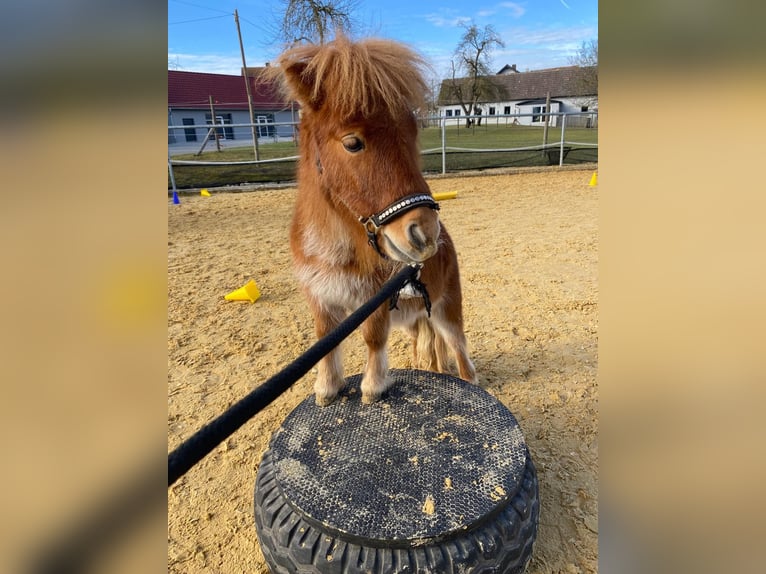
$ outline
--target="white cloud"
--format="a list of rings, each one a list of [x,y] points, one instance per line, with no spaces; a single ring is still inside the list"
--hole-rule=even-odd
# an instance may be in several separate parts
[[[583,26],[579,27],[532,29],[525,27],[515,27],[502,31],[502,35],[507,47],[494,51],[493,58],[498,69],[505,64],[517,64],[519,70],[532,70],[569,65],[570,58],[575,55],[584,41],[597,38],[598,34],[597,28],[593,26]]]
[[[503,38],[508,45],[540,45],[547,47],[559,46],[563,44],[570,44],[574,43],[578,46],[584,41],[598,37],[597,28],[592,26],[586,26],[582,27],[531,29],[524,27],[514,27],[502,32]]]
[[[183,71],[201,72],[234,75],[240,75],[242,66],[241,54],[237,53],[227,54],[192,54],[172,52],[168,51],[168,58],[169,67]],[[259,54],[257,57],[252,54],[248,54],[247,59],[248,66],[262,66],[268,59],[265,55]]]
[[[470,22],[472,18],[465,16],[444,16],[440,14],[429,14],[425,16],[426,21],[437,27],[458,27],[463,24]]]
[[[504,2],[500,3],[501,7],[509,9],[513,18],[519,18],[524,15],[526,11],[523,6],[514,2]]]
[[[457,27],[472,22],[475,18],[486,19],[491,19],[497,15],[499,10],[510,11],[510,16],[515,19],[521,18],[526,13],[526,9],[521,4],[514,2],[502,2],[489,8],[484,8],[479,10],[470,16],[458,15],[456,10],[450,9],[443,9],[442,11],[428,14],[424,16],[425,20],[434,26],[441,28],[448,28]]]

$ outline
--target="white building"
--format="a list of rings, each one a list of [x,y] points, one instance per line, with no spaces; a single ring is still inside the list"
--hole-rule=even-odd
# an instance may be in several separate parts
[[[569,112],[596,112],[598,108],[598,94],[596,76],[593,68],[584,68],[573,66],[521,72],[516,69],[516,65],[505,65],[496,75],[483,77],[486,86],[473,111],[473,115],[481,115],[482,121],[513,123],[524,125],[545,125],[546,99],[550,95],[550,113]],[[448,125],[465,121],[466,112],[457,94],[461,87],[466,95],[469,91],[469,78],[461,78],[454,83],[451,79],[442,81],[438,102],[439,115],[446,116]],[[567,126],[580,125],[584,127],[596,127],[597,115],[593,113],[567,119]],[[552,116],[549,125],[556,127],[560,123],[558,117]]]

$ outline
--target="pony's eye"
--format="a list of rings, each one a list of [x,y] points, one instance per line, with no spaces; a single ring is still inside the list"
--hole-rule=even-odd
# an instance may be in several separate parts
[[[362,140],[356,136],[351,135],[343,138],[342,141],[344,148],[348,151],[352,153],[356,153],[364,149],[365,146]]]

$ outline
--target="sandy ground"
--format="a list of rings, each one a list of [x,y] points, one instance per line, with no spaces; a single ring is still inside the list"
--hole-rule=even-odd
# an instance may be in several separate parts
[[[457,245],[463,285],[466,334],[481,386],[507,406],[518,419],[538,470],[541,510],[538,536],[528,573],[581,573],[598,571],[598,393],[596,383],[598,328],[598,282],[597,187],[588,186],[593,168],[428,180],[433,192],[458,191],[458,199],[442,201],[441,217]],[[292,275],[287,233],[295,192],[294,188],[240,193],[213,193],[212,197],[182,195],[180,205],[168,204],[168,446],[169,450],[290,362],[314,342],[312,320]],[[309,373],[168,489],[168,572],[268,573],[258,544],[253,517],[253,488],[259,461],[274,430],[299,402],[312,393],[313,376]],[[360,373],[364,364],[364,343],[356,332],[344,344],[346,374]],[[390,343],[390,367],[410,367],[410,344],[403,334],[395,332]],[[224,295],[254,278],[263,295],[256,303],[224,301]]]

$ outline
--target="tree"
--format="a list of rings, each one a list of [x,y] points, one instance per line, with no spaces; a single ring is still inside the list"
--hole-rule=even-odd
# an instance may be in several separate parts
[[[584,93],[598,95],[598,40],[591,40],[587,42],[583,42],[580,49],[575,56],[569,58],[570,64],[581,67],[578,82],[579,86]],[[593,103],[593,98],[583,100],[584,102]]]
[[[491,54],[495,48],[506,46],[491,24],[480,29],[472,23],[463,25],[465,31],[451,61],[451,86],[455,97],[458,101],[466,116],[470,116],[475,112],[479,100],[496,96],[499,88],[490,79]],[[470,118],[466,118],[466,127],[471,126]]]
[[[301,42],[324,44],[335,31],[350,32],[355,25],[352,19],[351,15],[358,5],[359,0],[279,0],[284,12],[279,26],[277,36],[289,45]]]
[[[427,87],[425,102],[426,108],[420,114],[422,123],[422,127],[430,127],[425,118],[431,118],[438,115],[439,111],[438,101],[439,97],[439,93],[441,86],[441,80],[436,71],[429,67],[426,71],[425,79]]]

